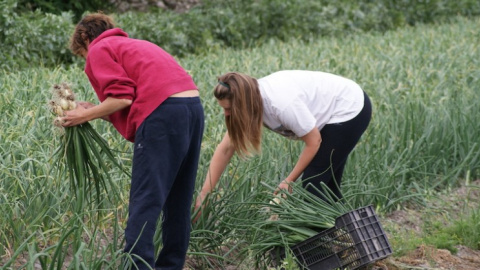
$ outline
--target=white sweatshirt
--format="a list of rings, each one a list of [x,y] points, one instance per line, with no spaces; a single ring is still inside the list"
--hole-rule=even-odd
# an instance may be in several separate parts
[[[350,120],[360,113],[364,104],[364,93],[360,86],[352,80],[336,75],[328,73],[315,71],[288,70],[273,73],[258,80],[263,101],[264,108],[263,121],[268,128],[287,137],[296,138],[304,136],[316,126],[320,131],[326,124],[339,123]]]

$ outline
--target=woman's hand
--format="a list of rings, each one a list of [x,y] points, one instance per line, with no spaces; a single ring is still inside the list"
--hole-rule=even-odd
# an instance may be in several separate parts
[[[78,106],[74,109],[73,110],[65,111],[65,117],[62,117],[63,122],[62,126],[67,127],[69,127],[79,125],[84,123],[88,121],[88,120],[85,115],[86,109],[81,105],[79,106]]]
[[[317,152],[320,146],[322,140],[321,135],[318,129],[314,127],[311,131],[301,138],[304,141],[305,145],[293,169],[284,181],[294,182],[298,179],[305,169],[310,163],[313,159]],[[286,187],[284,183],[280,183],[279,187]]]
[[[76,102],[78,106],[80,106],[86,109],[92,108],[93,107],[97,105],[94,104],[89,102],[83,101],[78,101],[80,102]]]
[[[197,213],[196,214],[193,220],[193,223],[197,223],[196,222],[200,217],[202,213],[202,209],[204,208],[203,204],[206,197],[207,196],[201,193],[197,196],[197,198],[196,199],[194,211],[193,213]]]
[[[100,104],[96,105],[86,102],[79,102],[75,110],[67,111],[66,116],[62,118],[63,122],[63,126],[67,127],[72,126],[78,125],[95,119],[100,118],[108,120],[110,115],[115,112],[123,109],[128,107],[132,104],[132,100],[128,99],[119,99],[108,97]]]
[[[77,105],[80,106],[84,107],[85,109],[89,109],[99,105],[96,105],[92,103],[83,101],[82,101],[81,102],[77,102]],[[109,121],[110,123],[110,119],[108,115],[104,116],[101,116],[100,118],[106,121]]]
[[[219,181],[221,176],[235,152],[234,148],[232,147],[228,133],[226,133],[220,144],[216,148],[212,157],[208,171],[203,185],[200,194],[197,198],[195,206],[195,212],[199,210],[193,221],[194,223],[200,217],[201,211],[205,206],[203,203],[208,194],[213,190]]]
[[[285,190],[287,192],[291,194],[292,192],[292,190],[291,181],[286,180],[281,181],[277,188],[274,192],[274,195],[277,195],[281,190]]]

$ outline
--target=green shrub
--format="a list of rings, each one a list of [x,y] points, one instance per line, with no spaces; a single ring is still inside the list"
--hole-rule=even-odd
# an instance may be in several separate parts
[[[241,48],[257,46],[273,39],[285,41],[291,39],[298,39],[306,41],[313,40],[319,37],[347,35],[354,32],[377,31],[382,32],[404,26],[419,23],[428,23],[444,20],[453,15],[459,15],[471,16],[480,14],[480,2],[469,0],[458,1],[454,2],[446,0],[384,1],[357,1],[343,0],[339,1],[327,0],[312,1],[296,0],[248,0],[240,1],[204,0],[201,5],[194,8],[183,14],[178,14],[162,10],[153,10],[148,13],[130,12],[116,15],[117,23],[134,37],[149,40],[163,47],[174,55],[181,56],[192,53],[196,54],[206,52],[218,46]]]
[[[48,1],[40,0],[18,0],[18,7],[23,11],[35,11],[39,10],[45,13],[61,14],[63,12],[71,11],[75,15],[75,19],[79,20],[85,11],[92,11],[94,12],[100,10],[107,11],[111,11],[113,7],[112,1],[94,0],[84,0],[80,1],[74,0],[52,0]]]
[[[376,30],[383,31],[396,27],[390,18],[386,17],[387,11],[384,6],[371,3],[354,3],[342,6],[333,1],[326,3],[320,1],[284,0],[240,1],[219,2],[214,0],[204,1],[203,5],[195,8],[181,15],[161,10],[144,13],[130,12],[116,15],[117,23],[134,37],[146,39],[163,46],[166,50],[176,55],[181,56],[190,53],[204,52],[216,46],[225,46],[239,48],[257,46],[271,39],[278,39],[284,41],[294,38],[304,40],[310,40],[316,37],[323,36],[341,35],[351,32]]]
[[[72,13],[63,13],[59,15],[41,13],[40,11],[31,12],[27,12],[20,15],[14,12],[16,5],[16,1],[8,0],[1,3],[0,7],[3,11],[0,17],[0,41],[2,48],[0,55],[0,67],[9,70],[16,68],[42,64],[51,66],[66,63],[72,63],[73,57],[67,48],[70,33],[73,29],[72,18]]]
[[[148,40],[161,46],[175,56],[182,57],[188,54],[206,53],[218,47],[248,48],[260,45],[273,39],[285,41],[292,39],[306,41],[315,40],[319,37],[348,35],[355,32],[378,31],[382,32],[404,26],[441,21],[457,15],[475,16],[480,14],[480,1],[472,0],[451,1],[447,0],[401,0],[397,1],[385,0],[378,1],[324,0],[233,0],[229,1],[217,0],[203,0],[201,4],[182,14],[160,9],[153,9],[149,12],[128,12],[115,15],[118,25],[128,32],[131,37]],[[0,41],[3,46],[0,56],[2,68],[22,67],[33,63],[46,65],[67,64],[72,62],[72,56],[66,48],[73,26],[78,20],[80,14],[100,8],[105,1],[94,0],[86,1],[75,1],[5,0],[0,3],[3,12],[0,16]],[[27,2],[34,8],[18,8]],[[72,9],[66,13],[60,10]]]
[[[453,15],[476,16],[480,15],[480,1],[474,0],[461,0],[457,1],[439,0],[399,0],[395,1],[383,0],[383,3],[389,11],[390,14],[395,17],[400,19],[410,25],[414,25],[418,23],[429,23],[437,20],[441,17],[448,17]]]

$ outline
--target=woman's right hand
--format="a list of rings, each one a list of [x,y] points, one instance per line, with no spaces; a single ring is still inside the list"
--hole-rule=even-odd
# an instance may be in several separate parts
[[[209,168],[203,185],[199,195],[197,196],[195,204],[195,209],[194,213],[197,213],[192,222],[196,222],[201,215],[203,208],[205,208],[204,201],[208,194],[214,189],[218,182],[221,176],[231,159],[235,151],[230,142],[230,139],[228,133],[226,133],[223,138],[219,145],[217,146],[210,162]]]
[[[201,193],[197,196],[194,210],[194,215],[196,212],[196,214],[193,220],[193,223],[197,223],[196,222],[200,217],[202,213],[202,209],[204,208],[203,204],[206,196]]]
[[[93,107],[96,106],[96,105],[90,102],[82,101],[77,101],[76,104],[83,107],[83,108],[88,109]]]

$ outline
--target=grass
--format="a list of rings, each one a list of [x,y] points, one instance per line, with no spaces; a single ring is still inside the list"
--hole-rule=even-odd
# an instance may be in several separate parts
[[[465,178],[478,179],[480,172],[479,106],[478,91],[480,72],[478,19],[457,18],[451,24],[418,26],[380,34],[364,34],[347,37],[319,39],[308,43],[297,41],[284,43],[273,40],[264,46],[246,50],[219,49],[203,56],[188,56],[179,60],[191,73],[200,89],[206,114],[206,127],[198,173],[197,190],[201,187],[213,151],[225,131],[222,113],[211,93],[217,76],[227,71],[239,71],[259,77],[281,69],[310,69],[337,73],[357,81],[371,97],[374,109],[372,123],[347,163],[344,179],[344,196],[351,208],[374,204],[380,216],[407,204],[427,207],[429,198],[440,196],[439,192],[456,186]],[[7,269],[33,269],[36,263],[44,269],[53,269],[65,264],[71,269],[108,269],[122,261],[123,233],[127,213],[129,180],[121,171],[112,166],[109,174],[119,193],[118,200],[104,202],[101,209],[85,209],[79,212],[71,211],[76,202],[65,175],[53,173],[55,166],[52,156],[59,143],[59,137],[54,131],[46,103],[50,96],[50,85],[60,82],[69,82],[77,95],[77,100],[96,100],[80,65],[53,69],[37,67],[0,74],[0,100],[2,129],[0,133],[0,228],[0,263]],[[213,193],[205,216],[193,227],[188,264],[194,269],[224,268],[228,265],[245,265],[249,268],[266,263],[252,255],[248,235],[253,232],[252,221],[260,220],[260,210],[271,198],[270,187],[276,185],[292,168],[302,145],[265,132],[262,154],[245,163],[234,157],[222,178],[217,191]],[[438,246],[452,247],[457,242],[475,247],[479,237],[479,211],[465,213],[456,223],[450,222],[445,228],[429,222],[423,236],[393,235],[393,250],[399,250],[423,242],[430,242]],[[132,146],[123,140],[110,125],[96,119],[91,124],[113,149],[118,161],[127,168],[131,167]]]

